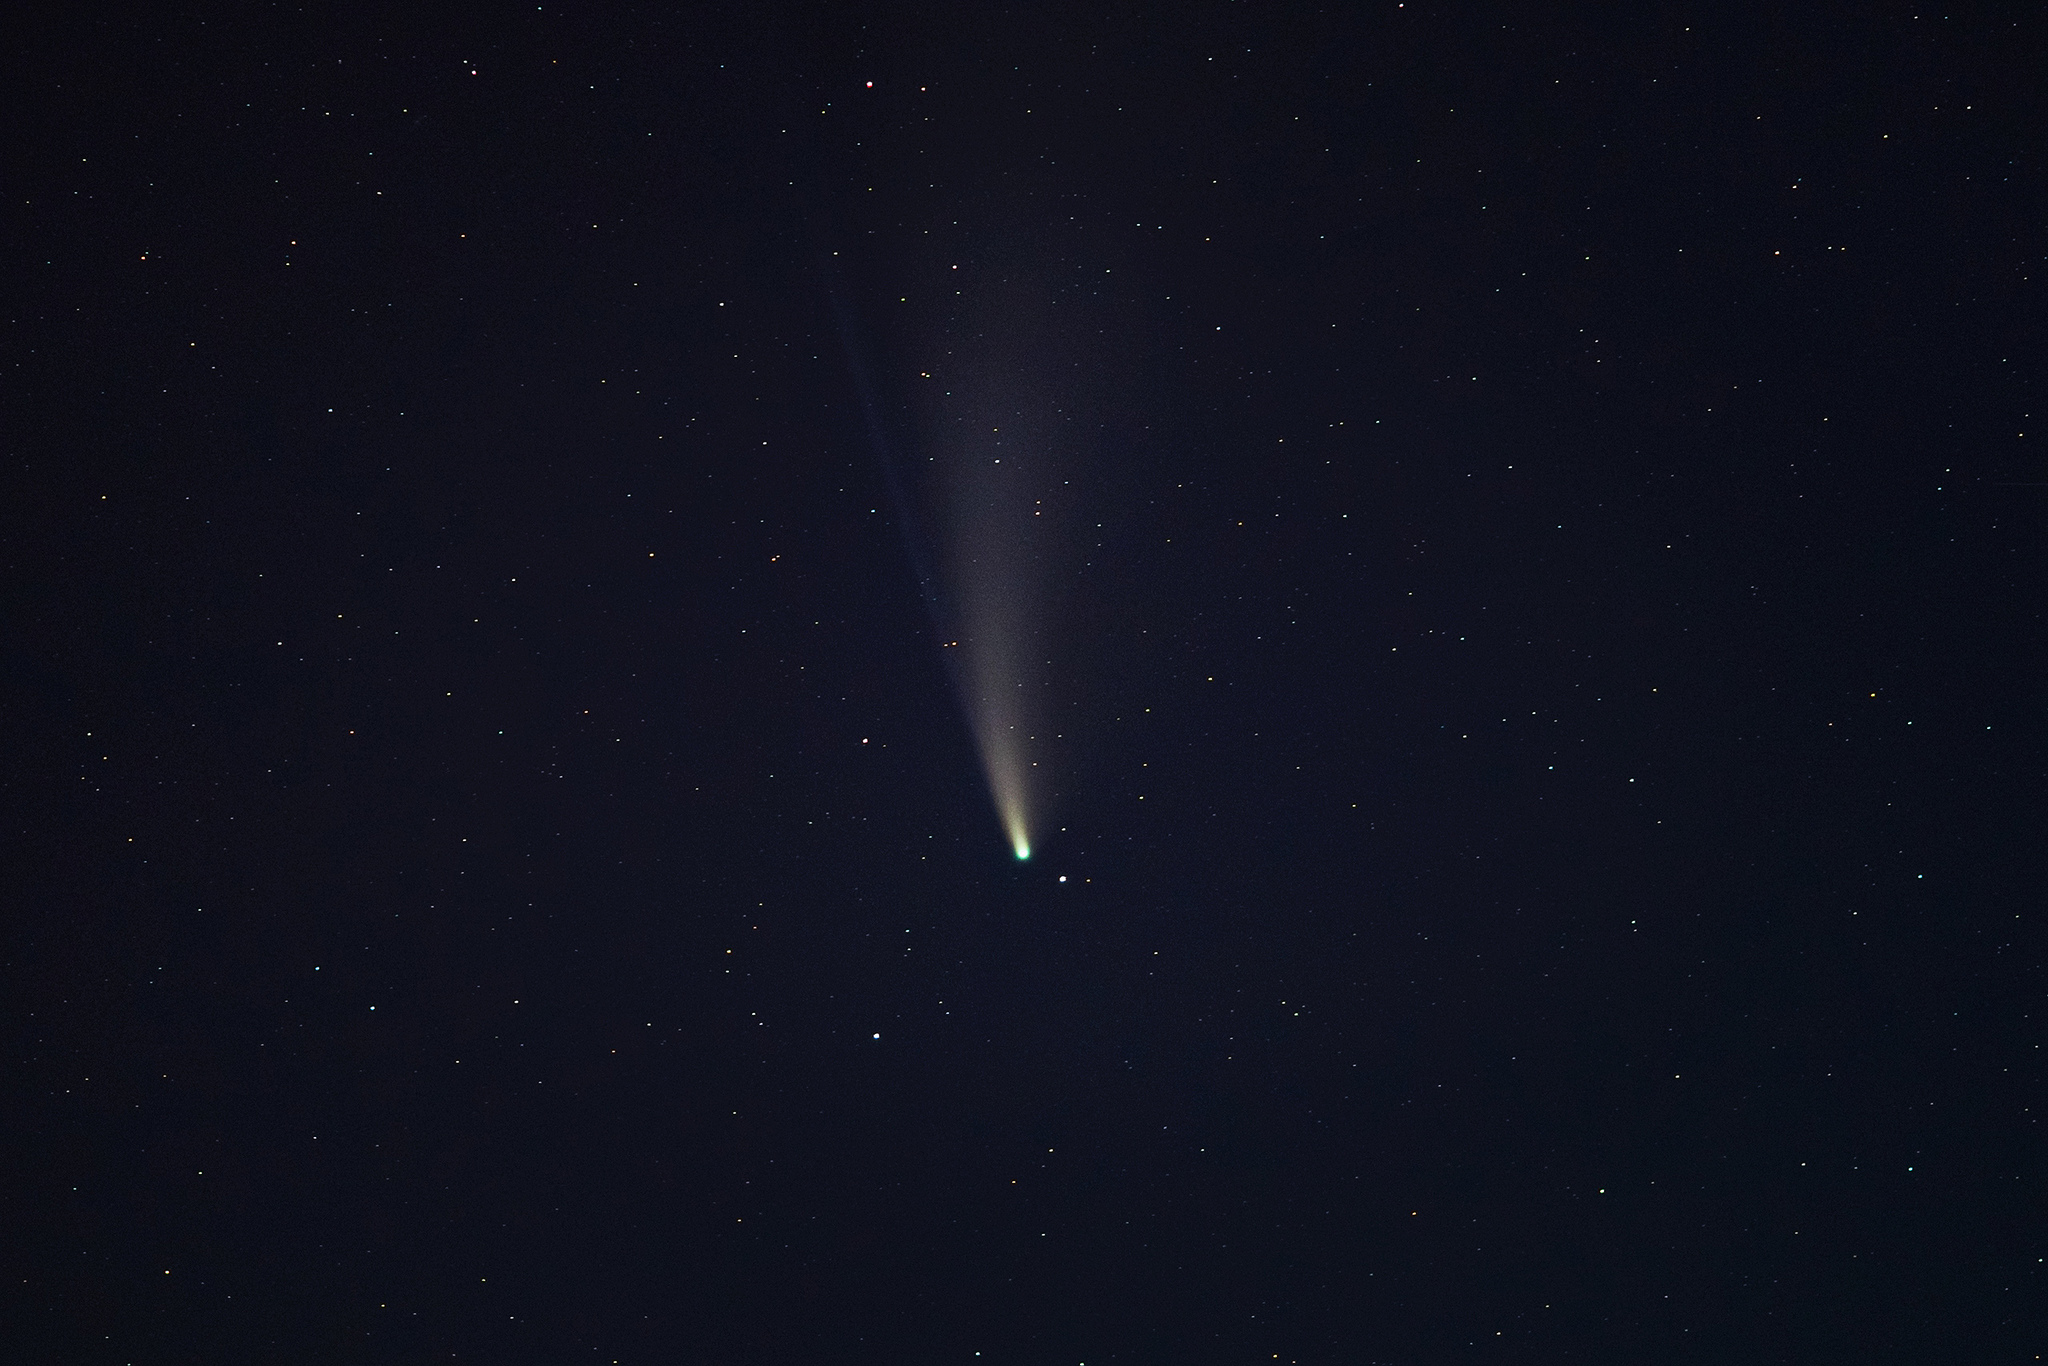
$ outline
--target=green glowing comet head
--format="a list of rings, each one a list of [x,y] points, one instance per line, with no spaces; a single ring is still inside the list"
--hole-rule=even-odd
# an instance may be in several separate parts
[[[1030,859],[1032,846],[1026,776],[1030,766],[1023,757],[1015,724],[998,729],[990,726],[977,726],[977,733],[990,790],[1001,829],[1017,861]]]
[[[1015,799],[999,802],[999,810],[1005,834],[1018,861],[1027,861],[1031,855],[1031,840],[1020,801]]]

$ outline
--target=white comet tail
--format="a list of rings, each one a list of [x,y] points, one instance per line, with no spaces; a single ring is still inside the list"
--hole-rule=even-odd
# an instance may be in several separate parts
[[[1095,373],[1100,320],[1064,314],[1064,275],[1026,265],[988,273],[976,292],[930,339],[930,359],[917,368],[929,481],[922,489],[941,529],[939,614],[948,638],[948,662],[973,734],[999,828],[1017,861],[1029,860],[1056,797],[1057,717],[1069,714],[1054,703],[1055,675],[1067,676],[1072,663],[1056,653],[1069,638],[1074,607],[1062,594],[1080,576],[1072,554],[1076,472],[1099,424],[1081,421],[1074,376]]]
[[[1014,418],[1000,428],[988,423],[954,459],[947,478],[949,543],[946,559],[950,603],[958,617],[957,649],[950,652],[995,811],[1008,844],[1018,861],[1029,859],[1044,800],[1047,666],[1044,626],[1044,516],[1049,480],[1041,443],[1015,428],[1026,426]]]
[[[1020,722],[1011,715],[1005,703],[1015,704],[1004,692],[1022,690],[1014,683],[1007,691],[1000,683],[981,689],[973,722],[984,771],[1000,823],[1018,861],[1030,858],[1031,795],[1028,775],[1029,761],[1024,758]]]

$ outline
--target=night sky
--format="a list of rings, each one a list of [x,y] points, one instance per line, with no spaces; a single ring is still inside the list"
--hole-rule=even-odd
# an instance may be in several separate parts
[[[2023,1362],[2048,1349],[2042,1026],[2048,464],[2037,452],[2047,231],[2041,19],[2019,8],[1586,6],[1568,14],[1387,1],[1345,5],[360,7],[51,8],[0,57],[6,175],[0,575],[0,1359],[25,1363],[864,1363]],[[1009,782],[1032,856],[1018,859],[998,805]]]

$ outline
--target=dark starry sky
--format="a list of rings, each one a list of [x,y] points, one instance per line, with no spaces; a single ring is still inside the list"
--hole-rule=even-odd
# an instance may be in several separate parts
[[[2043,602],[2048,466],[2037,454],[2044,232],[2040,21],[2001,9],[1600,7],[1508,20],[1497,5],[984,8],[737,6],[53,10],[0,56],[6,147],[0,726],[1,1333],[20,1362],[1219,1363],[2032,1361],[2042,1348]],[[1005,847],[925,594],[952,426],[1033,413],[1061,472],[1033,569],[1056,733],[1036,858]]]

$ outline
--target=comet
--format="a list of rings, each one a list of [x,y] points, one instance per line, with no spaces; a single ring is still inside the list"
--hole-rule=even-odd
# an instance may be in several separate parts
[[[1027,722],[1022,706],[1025,687],[1000,640],[969,635],[963,666],[965,695],[984,774],[1000,824],[1017,860],[1026,861],[1031,855],[1031,810],[1030,761],[1026,758]]]
[[[1019,363],[993,329],[954,341],[944,356],[926,363],[920,373],[931,375],[923,416],[924,442],[942,533],[938,567],[958,646],[948,651],[998,822],[1016,860],[1027,861],[1051,792],[1049,614],[1062,485],[1056,476],[1062,420],[1028,366]]]
[[[1050,511],[1060,506],[1054,470],[1065,416],[1007,349],[1002,329],[953,338],[938,357],[913,371],[914,440],[894,440],[857,335],[853,310],[829,260],[832,302],[871,444],[887,480],[894,513],[973,738],[1000,832],[1017,862],[1029,861],[1046,801],[1049,666],[1044,630]],[[928,540],[921,528],[935,523],[939,534]]]

